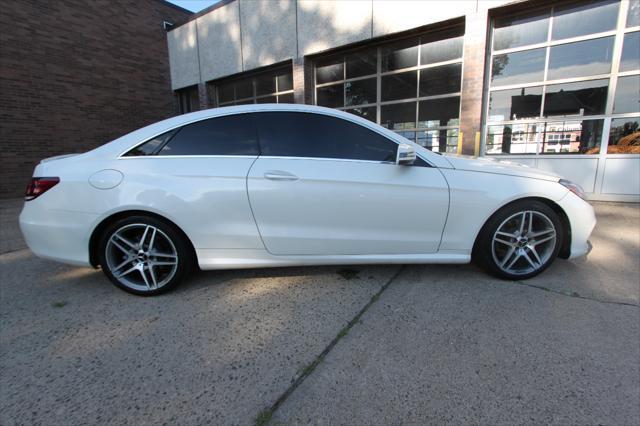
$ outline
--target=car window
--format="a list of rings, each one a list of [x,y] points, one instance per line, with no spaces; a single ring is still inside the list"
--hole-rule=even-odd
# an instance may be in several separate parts
[[[176,155],[259,155],[255,128],[250,115],[246,114],[235,115],[219,117],[201,121],[184,126],[166,143],[157,154],[161,156]]]
[[[178,129],[173,129],[155,137],[142,144],[141,144],[127,152],[124,156],[145,156],[154,155],[172,136],[176,133]]]
[[[343,119],[318,114],[291,112],[264,112],[255,114],[258,129],[260,146],[262,155],[269,156],[280,156],[347,159],[394,162],[396,158],[397,144],[393,141],[362,126]]]

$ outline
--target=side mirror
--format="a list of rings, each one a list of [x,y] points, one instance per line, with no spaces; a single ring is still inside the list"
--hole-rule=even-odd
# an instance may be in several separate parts
[[[416,154],[414,148],[410,144],[402,143],[398,145],[396,161],[396,165],[412,165],[416,159]]]

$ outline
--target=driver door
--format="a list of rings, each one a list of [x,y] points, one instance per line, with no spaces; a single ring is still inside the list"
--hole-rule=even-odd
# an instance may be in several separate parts
[[[449,198],[448,186],[440,171],[419,159],[411,166],[395,165],[397,142],[359,124],[332,116],[298,112],[263,112],[255,114],[262,154],[254,163],[249,172],[247,182],[249,199],[260,234],[267,250],[274,255],[368,255],[420,254],[437,252],[448,210]]]

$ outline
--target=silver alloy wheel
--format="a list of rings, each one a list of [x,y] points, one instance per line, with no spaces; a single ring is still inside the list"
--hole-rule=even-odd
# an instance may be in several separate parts
[[[179,257],[174,244],[164,232],[153,226],[142,223],[136,223],[123,226],[113,233],[106,244],[105,255],[107,267],[113,276],[122,284],[137,291],[147,291],[156,290],[167,284],[174,276],[178,268]]]
[[[536,271],[545,265],[553,254],[556,243],[556,230],[552,221],[544,214],[538,211],[522,211],[512,215],[500,224],[493,236],[492,245],[493,258],[497,266],[504,272],[515,275],[525,275]]]

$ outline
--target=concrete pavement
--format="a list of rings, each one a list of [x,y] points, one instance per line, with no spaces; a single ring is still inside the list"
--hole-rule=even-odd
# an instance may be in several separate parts
[[[14,226],[19,204],[0,203],[2,242],[0,260],[0,424],[253,424],[257,419],[274,424],[404,424],[422,423],[481,424],[597,423],[606,424],[640,424],[640,308],[640,208],[636,205],[596,204],[599,222],[593,237],[594,250],[587,260],[559,261],[536,279],[514,284],[490,278],[474,266],[399,266],[288,268],[200,273],[174,292],[157,298],[137,298],[114,288],[99,271],[66,266],[34,257],[22,244]]]

